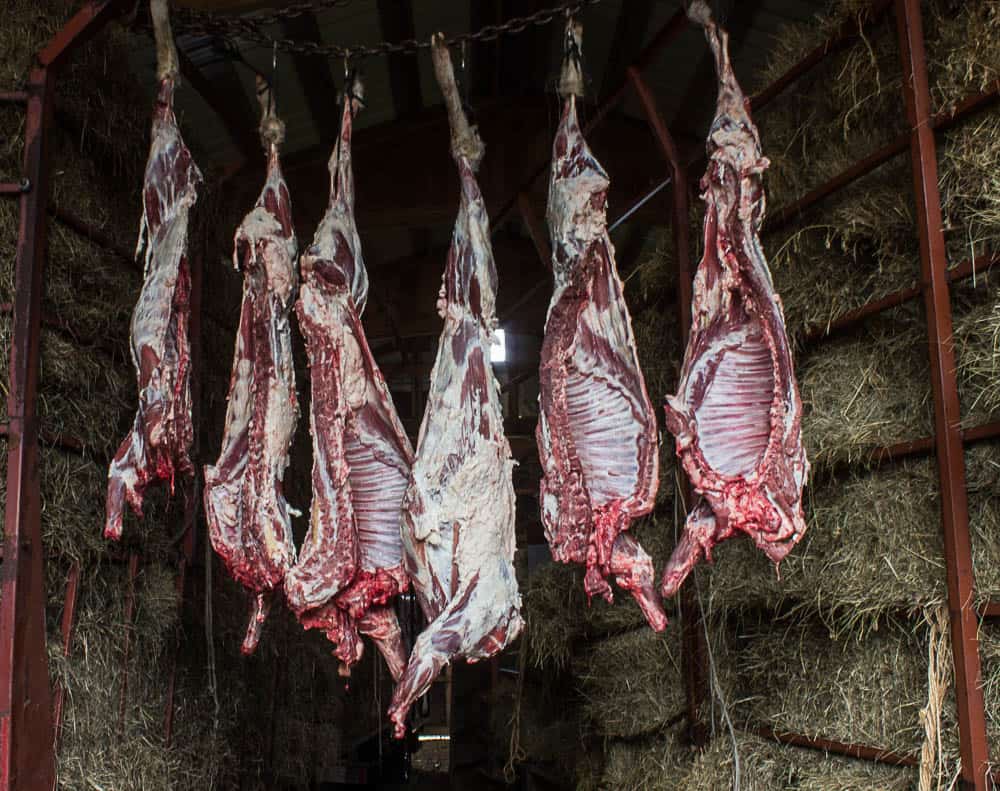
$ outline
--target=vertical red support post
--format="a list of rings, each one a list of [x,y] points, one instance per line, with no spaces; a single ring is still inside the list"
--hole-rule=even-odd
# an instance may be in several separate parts
[[[690,255],[688,182],[685,168],[669,129],[659,112],[654,97],[637,69],[629,66],[627,74],[635,89],[651,129],[672,172],[672,224],[675,258],[678,269],[677,308],[680,327],[681,348],[686,348],[691,320],[692,278]],[[706,646],[700,610],[694,588],[694,578],[689,578],[680,591],[680,610],[682,618],[683,670],[685,682],[689,735],[694,745],[703,746],[707,741],[707,731],[701,719],[701,708],[707,696]],[[689,484],[685,483],[682,499],[684,513],[690,509],[691,493]]]
[[[68,574],[64,597],[64,607],[61,627],[63,656],[68,657],[71,652],[80,579],[80,565],[78,561],[73,561]],[[58,752],[66,691],[65,685],[59,683],[56,690],[53,712],[54,728],[54,750]]]
[[[24,171],[28,189],[21,194],[15,279],[8,399],[7,453],[8,457],[2,568],[0,575],[0,791],[47,791],[55,785],[53,712],[46,648],[44,559],[41,539],[37,399],[41,306],[44,278],[49,190],[48,131],[51,127],[55,71],[73,49],[88,39],[127,4],[127,0],[90,0],[76,13],[37,56],[24,92],[13,98],[26,103]]]
[[[41,535],[38,445],[39,426],[36,410],[43,279],[46,250],[48,183],[48,130],[51,125],[53,80],[48,68],[33,68],[29,77],[25,134],[24,177],[29,180],[28,191],[21,195],[8,397],[8,445],[3,570],[0,580],[0,791],[52,788],[55,781],[52,706],[46,649],[44,565]]]
[[[935,444],[940,484],[946,572],[961,756],[960,788],[966,791],[986,791],[989,756],[981,679],[977,615],[973,606],[974,584],[959,400],[957,388],[949,282],[938,185],[936,146],[933,128],[920,0],[896,0],[895,7],[903,74],[903,90],[910,130],[910,143],[921,260],[921,272],[927,324],[935,413]]]
[[[119,704],[119,731],[123,728],[126,708],[129,676],[129,664],[131,655],[132,635],[134,628],[135,600],[135,585],[139,571],[140,555],[133,551],[129,556],[128,565],[128,573],[124,612],[123,670]]]

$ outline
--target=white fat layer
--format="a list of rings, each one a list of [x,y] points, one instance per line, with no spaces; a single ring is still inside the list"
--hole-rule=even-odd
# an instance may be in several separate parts
[[[508,443],[504,435],[499,389],[488,355],[495,318],[493,287],[495,280],[486,211],[480,195],[466,183],[451,250],[471,250],[476,277],[482,287],[481,316],[474,315],[469,305],[457,300],[448,303],[443,287],[438,306],[445,320],[432,373],[428,404],[419,433],[417,455],[404,505],[408,512],[408,527],[403,530],[404,548],[416,587],[429,619],[445,618],[446,602],[459,598],[477,578],[473,599],[456,620],[463,637],[459,653],[466,656],[476,643],[515,613],[506,639],[514,639],[520,628],[520,597],[513,569],[515,547],[513,466]],[[469,366],[475,355],[483,359],[484,384],[468,388]],[[441,620],[428,626],[428,633],[443,627]]]

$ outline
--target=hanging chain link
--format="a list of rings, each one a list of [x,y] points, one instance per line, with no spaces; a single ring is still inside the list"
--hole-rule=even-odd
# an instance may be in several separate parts
[[[175,32],[188,35],[239,39],[292,54],[355,60],[384,54],[416,54],[419,50],[431,48],[430,40],[407,39],[397,42],[381,42],[377,44],[352,46],[330,45],[290,38],[275,38],[267,34],[264,29],[272,25],[310,13],[349,5],[350,0],[315,0],[291,4],[270,14],[250,16],[227,16],[178,8],[173,17]],[[450,47],[478,41],[492,41],[503,35],[517,34],[532,26],[544,26],[561,16],[578,13],[583,7],[597,4],[602,0],[573,0],[520,17],[515,17],[503,23],[487,25],[479,30],[445,38],[445,43]]]

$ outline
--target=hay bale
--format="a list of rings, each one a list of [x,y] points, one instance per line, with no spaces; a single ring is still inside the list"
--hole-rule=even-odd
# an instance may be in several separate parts
[[[173,570],[155,564],[144,567],[136,582],[135,622],[127,627],[125,619],[127,572],[124,566],[89,568],[81,578],[76,630],[70,656],[63,658],[58,634],[50,635],[50,659],[53,676],[66,690],[63,728],[57,764],[59,788],[75,791],[86,788],[141,788],[153,791],[179,788],[210,788],[225,754],[211,739],[211,720],[187,721],[185,727],[191,729],[186,752],[163,743],[166,653],[176,621],[177,605]],[[132,632],[124,710],[120,709],[126,670],[123,652],[126,629]]]
[[[784,747],[744,733],[737,733],[736,745],[740,766],[740,788],[746,791],[867,791],[878,788],[882,791],[909,791],[915,779],[915,771],[864,763],[792,747]],[[674,787],[688,791],[714,791],[733,787],[735,766],[734,745],[726,733],[718,734],[701,755],[696,757],[689,770]]]
[[[606,747],[604,761],[600,771],[599,788],[604,789],[614,789],[622,791],[669,791],[682,788],[678,781],[684,774],[693,755],[692,751],[679,743],[679,734],[671,732],[648,739],[610,742]]]
[[[869,472],[857,471],[844,480],[823,481],[807,489],[806,514],[809,531],[781,566],[779,579],[770,563],[747,540],[730,540],[716,550],[716,565],[708,570],[711,608],[732,611],[786,606],[817,612],[830,623],[856,625],[876,623],[886,611],[936,606],[947,599],[936,466],[932,460],[916,460]],[[995,538],[1000,527],[1000,498],[996,493],[998,449],[989,443],[967,449],[966,464],[972,488],[969,506],[974,565],[977,575],[977,602],[1000,595],[1000,547]]]
[[[887,619],[879,630],[860,634],[838,634],[816,621],[753,622],[740,628],[737,650],[728,658],[738,673],[740,713],[751,721],[785,731],[912,754],[918,753],[925,734],[918,714],[927,702],[927,630],[924,624]]]
[[[976,288],[967,286],[954,292],[954,301],[961,304],[954,314],[954,340],[960,400],[962,407],[963,426],[968,427],[987,422],[1000,412],[1000,324],[1000,290],[995,285],[1000,278],[995,275],[980,276],[980,282]]]
[[[861,460],[872,447],[927,436],[933,432],[932,399],[925,330],[918,309],[914,304],[875,318],[847,337],[833,339],[800,358],[797,373],[803,405],[803,438],[814,474],[837,465]]]
[[[985,623],[981,625],[979,636],[982,668],[983,690],[991,755],[996,756],[1000,753],[1000,627],[995,623]]]
[[[588,603],[583,587],[583,569],[579,566],[554,563],[545,564],[533,571],[524,590],[524,611],[532,661],[538,667],[552,667],[558,669],[567,667],[578,645],[589,640],[642,628],[647,622],[633,597],[613,584],[614,600],[611,604],[598,597]],[[673,523],[658,517],[640,521],[631,528],[633,534],[653,559],[654,568],[658,574],[665,564],[673,545]],[[661,491],[666,489],[669,497],[670,482],[661,476]]]
[[[863,461],[871,448],[929,436],[933,433],[933,408],[925,322],[919,304],[913,303],[871,318],[849,335],[835,337],[808,350],[798,361],[797,372],[804,407],[803,437],[814,474],[848,463]],[[995,278],[982,277],[976,284],[967,283],[954,291],[954,345],[964,425],[971,426],[989,421],[1000,407],[996,374],[1000,367],[1000,314],[997,310],[1000,297]]]
[[[919,268],[911,194],[912,179],[906,158],[897,158],[810,210],[794,225],[765,237],[778,289],[785,302],[790,329],[794,334],[807,324],[822,325],[842,313],[899,288],[915,284]],[[898,47],[890,15],[857,44],[829,58],[789,89],[759,119],[764,150],[772,163],[765,179],[771,209],[785,206],[906,130],[900,100]],[[939,138],[939,174],[949,258],[953,265],[973,254],[991,250],[1000,240],[1000,215],[996,177],[1000,160],[1000,127],[994,114],[973,116]],[[990,84],[1000,71],[996,40],[1000,37],[1000,16],[992,2],[966,2],[957,10],[939,2],[928,3],[925,12],[932,92],[939,110],[953,106],[959,99]],[[812,24],[783,29],[775,40],[770,63],[759,76],[761,84],[768,84],[834,31],[841,22],[859,11],[858,3],[848,0],[832,4],[830,12]]]
[[[683,712],[685,703],[680,660],[680,627],[674,621],[662,635],[644,627],[592,643],[581,656],[573,661],[573,671],[583,703],[581,709],[594,731],[606,737],[633,737],[662,731]]]

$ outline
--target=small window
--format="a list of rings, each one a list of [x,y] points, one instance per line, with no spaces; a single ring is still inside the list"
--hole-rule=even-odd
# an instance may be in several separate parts
[[[490,357],[491,363],[501,363],[506,361],[506,345],[505,332],[502,328],[495,331],[495,339],[490,350]]]

